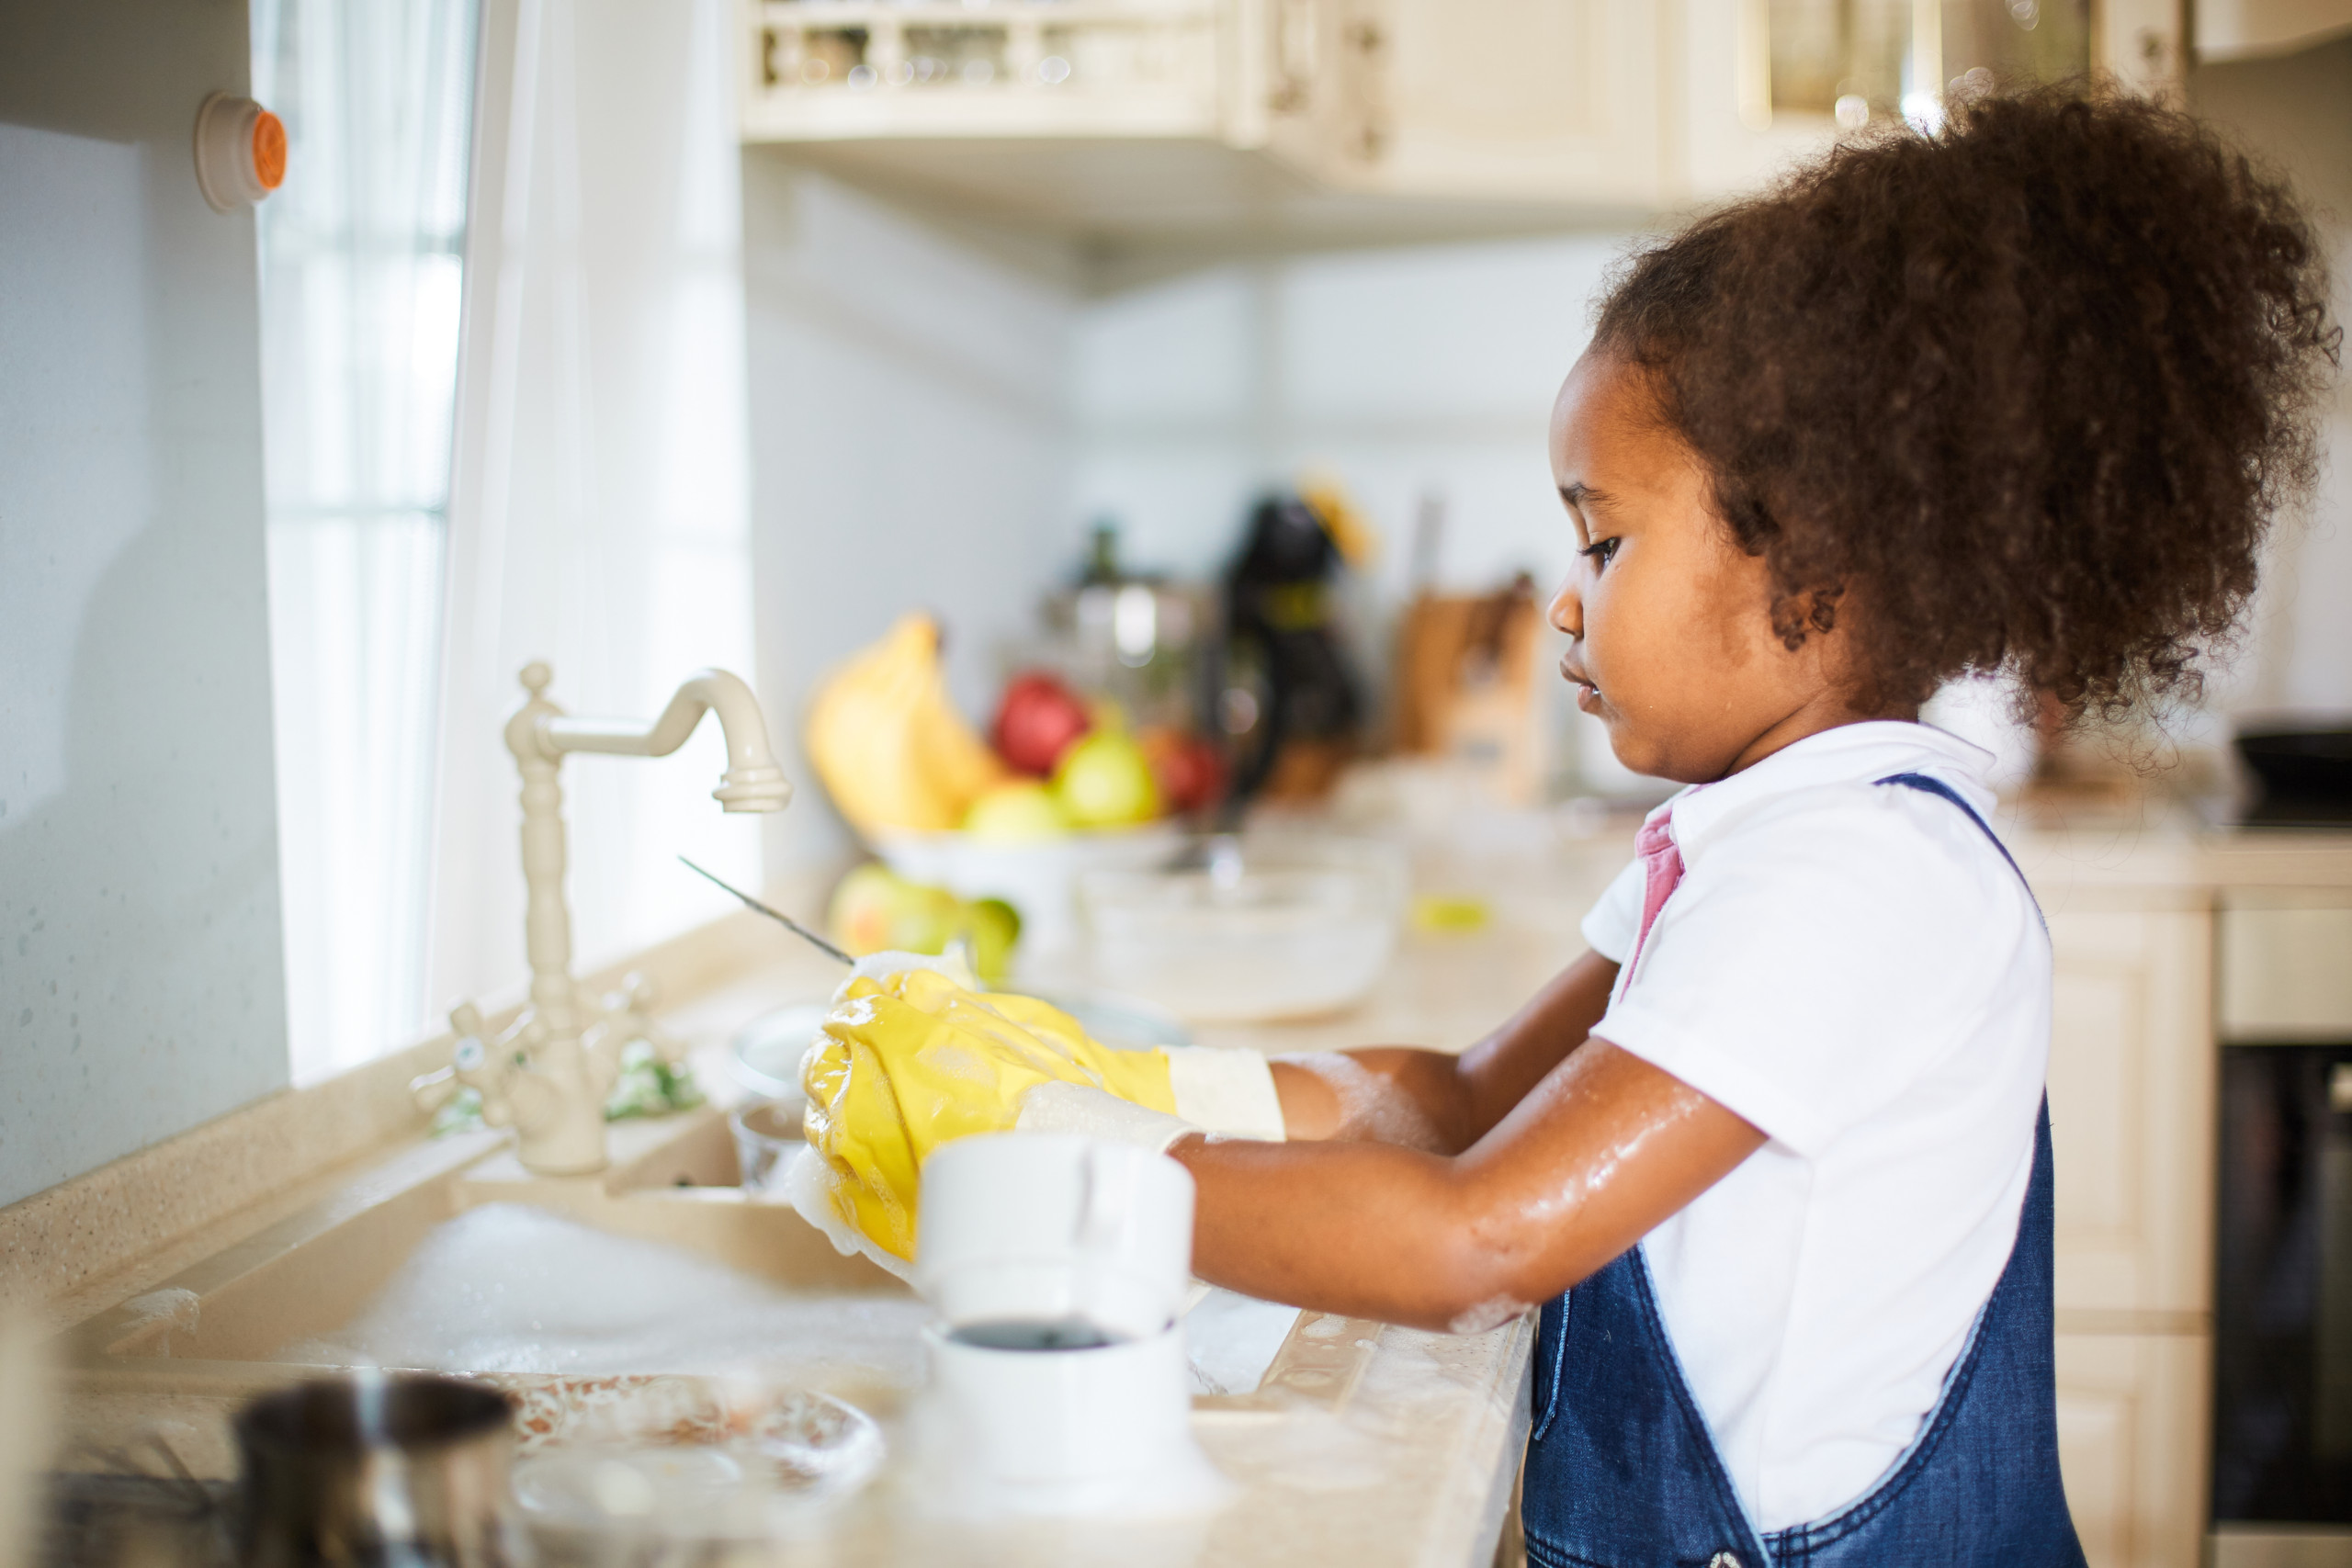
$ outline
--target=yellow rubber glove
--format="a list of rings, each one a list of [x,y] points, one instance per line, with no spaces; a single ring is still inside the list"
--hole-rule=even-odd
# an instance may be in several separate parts
[[[935,972],[912,970],[848,982],[802,1066],[806,1137],[824,1166],[828,1201],[835,1214],[884,1253],[907,1263],[914,1257],[920,1168],[933,1148],[959,1136],[1013,1130],[1026,1092],[1046,1081],[1091,1087],[1165,1114],[1178,1111],[1167,1051],[1120,1051],[1091,1041],[1071,1017],[1039,1000],[1012,994],[975,992]]]

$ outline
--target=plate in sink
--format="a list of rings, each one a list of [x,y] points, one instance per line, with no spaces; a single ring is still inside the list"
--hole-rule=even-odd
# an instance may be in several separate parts
[[[695,1510],[732,1498],[756,1506],[769,1501],[808,1502],[846,1495],[872,1477],[885,1457],[884,1438],[873,1419],[842,1400],[807,1389],[775,1386],[758,1379],[674,1375],[559,1377],[510,1374],[485,1378],[514,1399],[519,1453],[515,1491],[525,1505],[557,1523],[589,1523],[581,1514],[612,1493],[615,1464],[632,1472],[650,1499],[681,1488],[695,1494]],[[721,1506],[712,1518],[739,1510]],[[715,1486],[727,1499],[706,1496]]]

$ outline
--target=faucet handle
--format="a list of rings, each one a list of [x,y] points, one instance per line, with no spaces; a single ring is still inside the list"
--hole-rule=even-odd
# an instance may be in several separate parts
[[[651,1009],[658,998],[656,985],[640,972],[632,970],[624,976],[620,988],[614,998],[607,998],[607,1005],[612,1006],[616,1000],[628,1011],[650,1017]]]
[[[413,1101],[419,1109],[429,1113],[437,1111],[454,1097],[460,1087],[455,1066],[445,1066],[435,1071],[419,1076],[411,1080],[409,1088]]]
[[[520,682],[534,699],[537,698],[551,682],[552,675],[551,666],[544,660],[534,660],[524,666],[518,676]]]

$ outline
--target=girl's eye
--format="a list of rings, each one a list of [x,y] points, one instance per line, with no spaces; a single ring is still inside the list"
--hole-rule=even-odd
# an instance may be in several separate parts
[[[1580,556],[1594,559],[1600,565],[1604,566],[1614,558],[1620,540],[1617,536],[1594,541],[1578,552]]]

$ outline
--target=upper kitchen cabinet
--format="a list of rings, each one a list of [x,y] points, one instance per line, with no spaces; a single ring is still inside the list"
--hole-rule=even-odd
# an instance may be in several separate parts
[[[2100,66],[2144,89],[2176,80],[2183,51],[2177,0],[744,0],[743,137],[885,192],[964,208],[970,215],[1101,239],[1213,243],[1217,233],[1415,237],[1629,221],[1748,189],[1849,130],[1895,117],[1931,120],[1950,96],[1995,81],[2052,80]]]
[[[1673,7],[1577,0],[1278,0],[1271,146],[1287,161],[1336,188],[1411,197],[1543,203],[1597,209],[1645,209],[1672,198],[1662,156],[1663,23]]]
[[[1264,141],[1264,0],[748,0],[742,133],[751,141],[963,139],[1186,139],[1250,147]]]
[[[788,144],[799,159],[887,192],[958,203],[978,214],[1103,237],[1191,236],[1221,230],[1444,235],[1639,213],[1672,197],[1661,163],[1661,41],[1670,7],[1569,0],[746,0],[742,129],[745,141]]]

